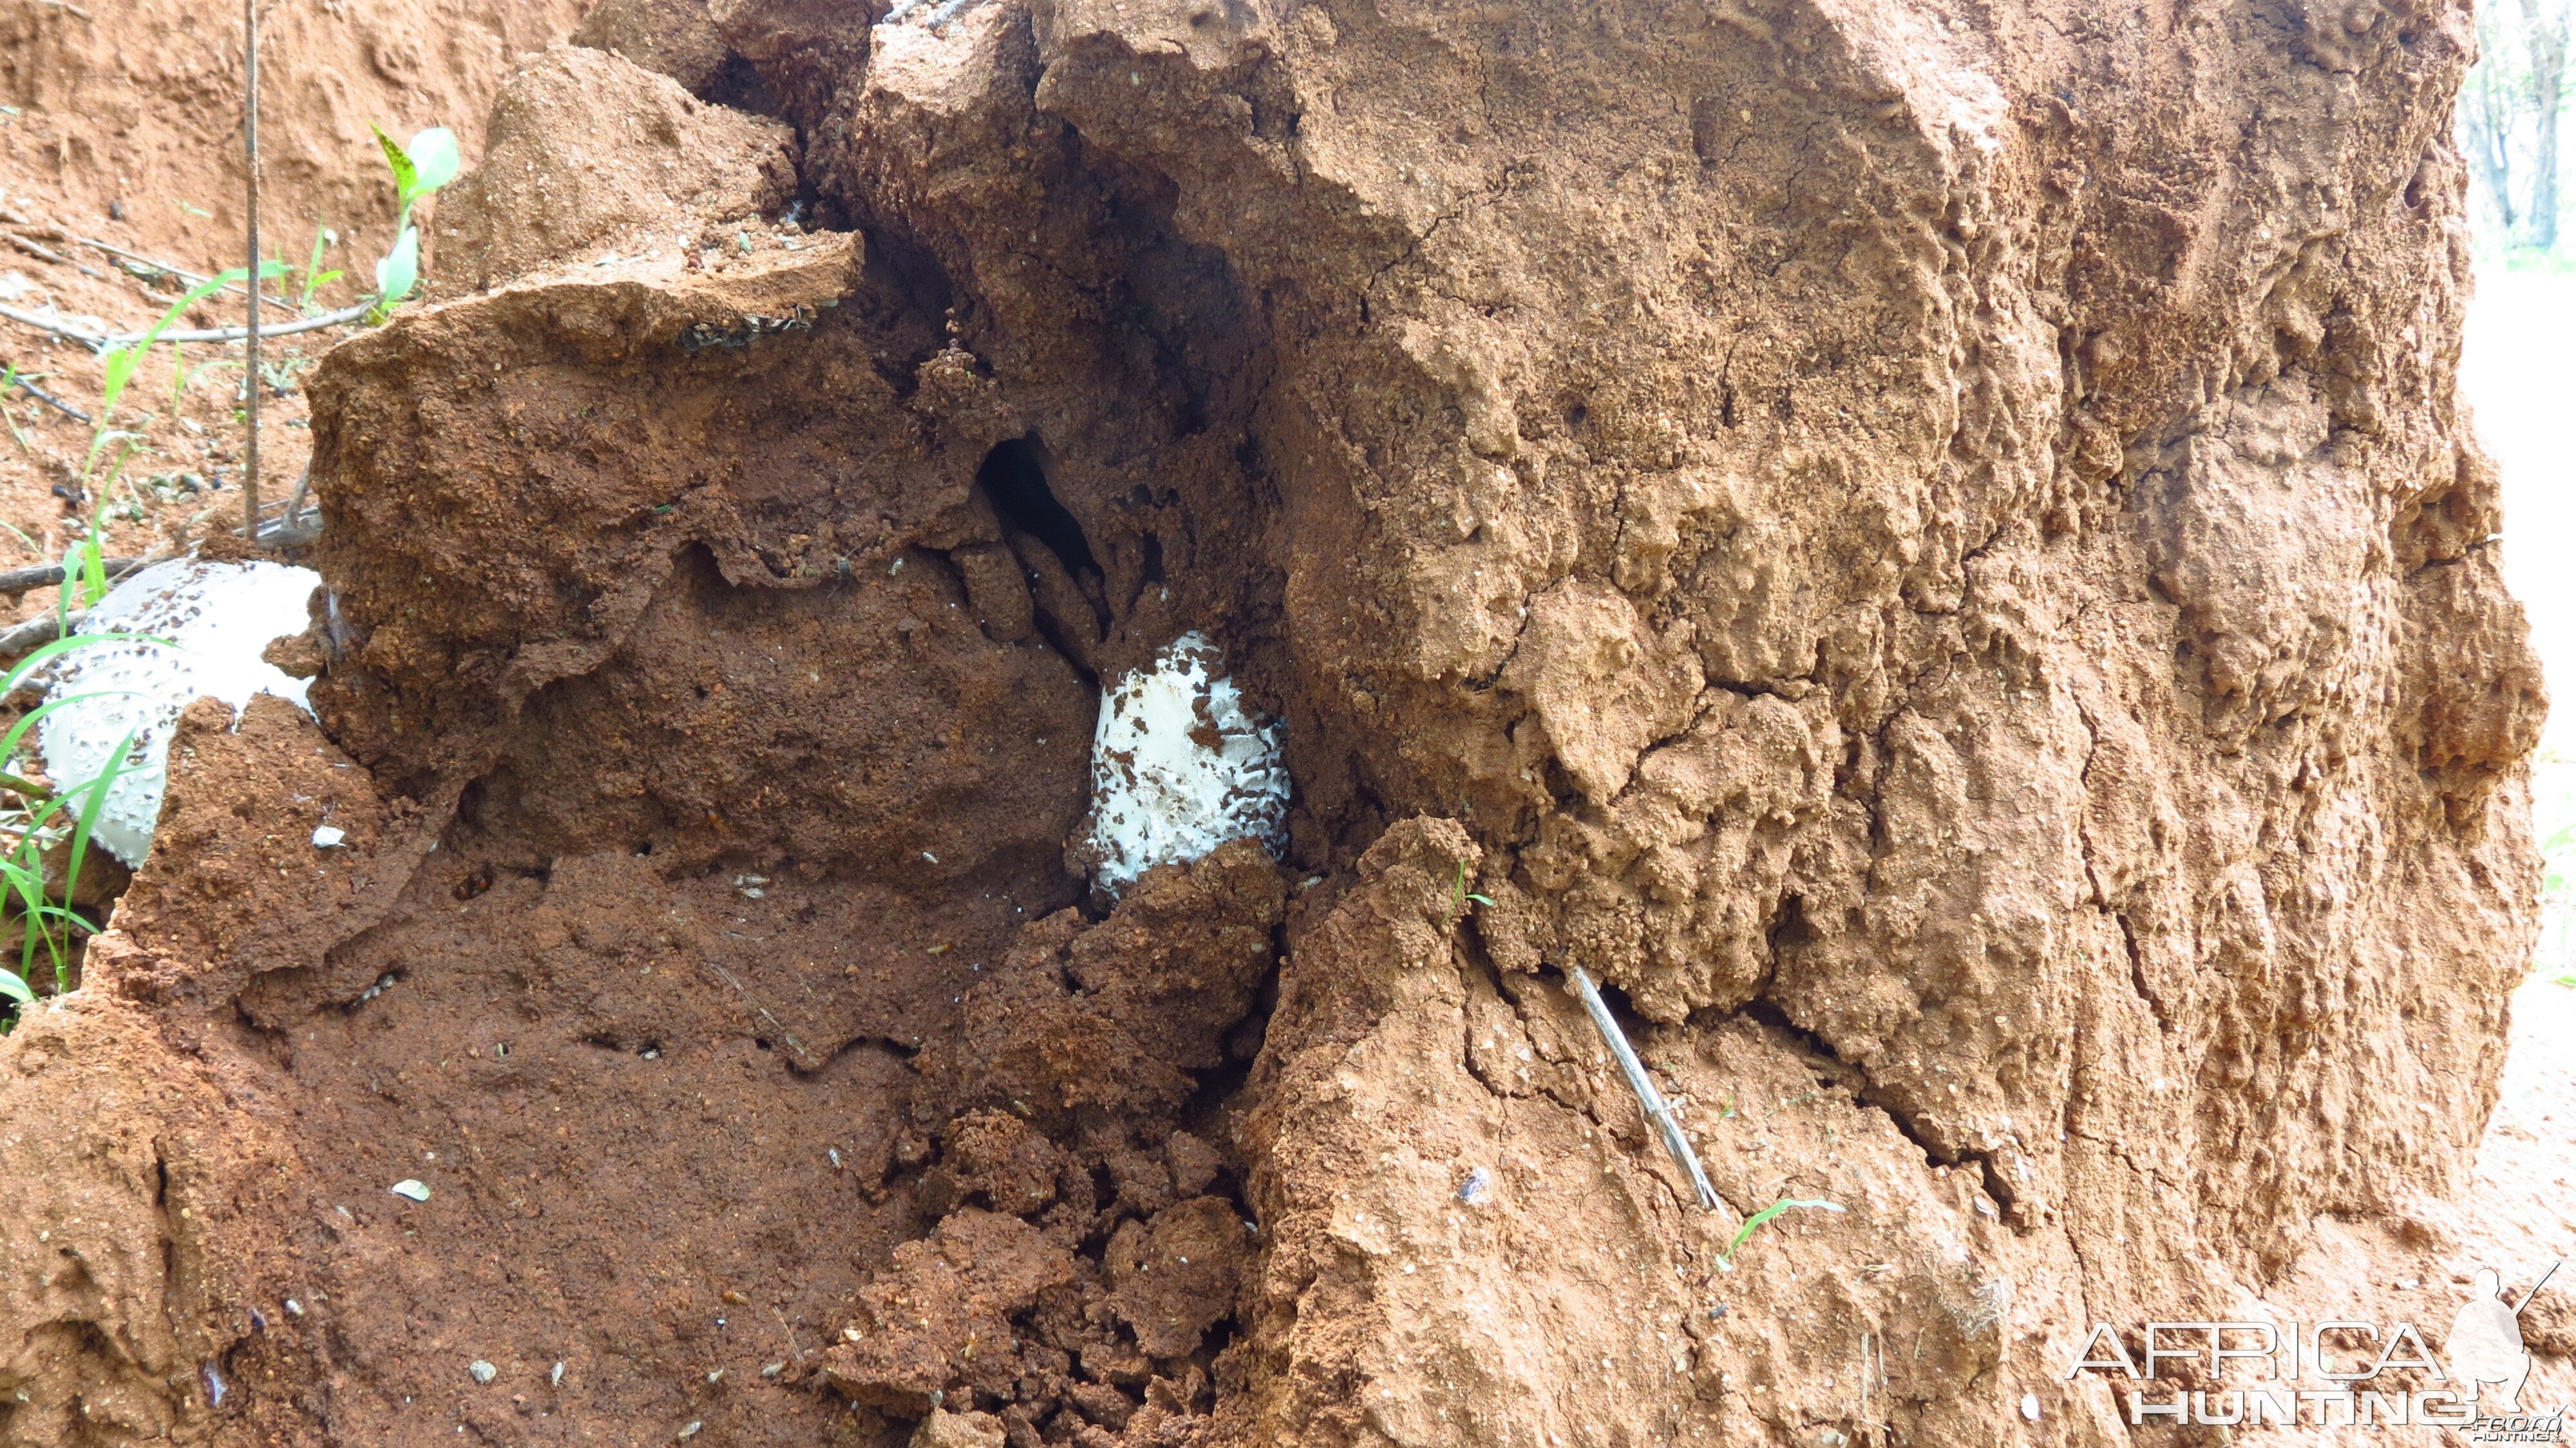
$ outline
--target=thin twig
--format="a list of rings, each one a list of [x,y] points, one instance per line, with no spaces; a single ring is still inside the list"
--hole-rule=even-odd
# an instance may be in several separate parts
[[[1578,965],[1565,968],[1568,981],[1610,1049],[1637,1098],[1646,1117],[1658,1127],[1667,1150],[1689,1178],[1704,1209],[1717,1210],[1721,1202],[1672,1111],[1657,1089],[1589,976]]]
[[[246,220],[248,261],[246,297],[246,439],[243,482],[245,531],[256,543],[260,518],[260,406],[261,276],[262,256],[259,233],[260,154],[258,133],[259,95],[258,26],[256,0],[244,0],[246,73],[245,94]]]
[[[109,280],[107,274],[77,260],[13,233],[0,233],[2,237],[21,250],[40,260],[72,267],[84,276],[99,280]]]
[[[74,264],[68,256],[15,233],[0,233],[10,244],[36,259],[63,265]]]
[[[27,381],[23,374],[10,379],[15,385],[36,400],[83,424],[90,424],[93,420],[90,415],[66,403]]]
[[[49,610],[37,617],[0,631],[0,658],[19,658],[69,633],[76,633],[86,616],[86,611],[73,611],[66,615],[56,610]]]
[[[144,332],[102,334],[69,327],[45,317],[0,304],[0,319],[14,321],[100,350],[139,343],[149,334]],[[265,338],[308,332],[357,322],[377,305],[372,298],[346,308],[280,326],[263,325],[260,333]],[[158,343],[221,343],[246,341],[247,328],[232,327],[161,332],[153,339]]]
[[[2534,1285],[2513,1308],[2514,1316],[2519,1317],[2522,1311],[2565,1262],[2564,1258],[2557,1261]]]
[[[299,520],[311,483],[311,465],[309,460],[301,472],[286,507],[282,521],[285,528],[291,531],[298,530]]]
[[[112,244],[89,237],[75,235],[71,238],[75,243],[93,248],[133,263],[177,278],[193,286],[207,283],[212,278],[160,260],[120,248]],[[246,289],[238,283],[223,283],[222,290],[246,295]],[[291,304],[276,296],[266,298],[270,305],[291,309]]]
[[[316,514],[309,524],[302,520],[312,470],[308,461],[280,517],[261,523],[257,541],[274,546],[292,548],[312,542],[322,531],[320,518]]]
[[[0,596],[16,597],[37,588],[57,585],[64,581],[65,571],[60,563],[0,570]],[[103,560],[104,575],[113,580],[151,563],[163,561],[156,557],[122,557]]]

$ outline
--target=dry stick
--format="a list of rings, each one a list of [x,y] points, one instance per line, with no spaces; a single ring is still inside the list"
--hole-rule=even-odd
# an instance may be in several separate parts
[[[2544,1274],[2513,1308],[2514,1315],[2518,1317],[2522,1311],[2554,1275],[2559,1268],[2564,1265],[2565,1260],[2563,1257],[2553,1264],[2549,1271]]]
[[[261,247],[259,237],[258,53],[256,0],[244,0],[246,77],[245,110],[246,210],[248,260],[246,346],[247,424],[244,477],[245,532],[255,545],[259,529],[259,507]]]
[[[38,259],[58,264],[71,266],[83,275],[100,280],[109,280],[106,274],[72,258],[54,251],[26,238],[10,233],[0,233],[9,242],[28,254]]]
[[[67,575],[61,564],[47,564],[0,571],[0,596],[15,597],[33,589],[61,584]],[[160,559],[137,557],[103,559],[104,574],[111,580]]]
[[[92,423],[90,415],[66,403],[31,383],[23,376],[15,376],[11,380],[14,385],[34,399],[83,424]]]
[[[1617,1060],[1646,1117],[1658,1127],[1667,1150],[1689,1178],[1704,1209],[1716,1210],[1721,1202],[1668,1104],[1664,1101],[1589,976],[1578,966],[1567,965],[1566,973],[1574,991]]]
[[[51,610],[36,617],[0,631],[0,658],[17,659],[69,633],[76,633],[86,616],[86,611],[72,611],[66,616]]]
[[[181,279],[192,286],[207,283],[211,278],[154,258],[126,250],[100,240],[74,235],[74,242]],[[246,291],[239,284],[225,283],[221,289],[239,294]],[[281,298],[269,297],[269,303],[283,307],[291,305]]]
[[[101,334],[67,326],[38,314],[0,304],[0,319],[14,321],[100,350],[141,342],[147,334],[142,332]],[[365,316],[376,304],[372,298],[346,308],[281,326],[262,325],[262,337],[277,337],[348,324]],[[246,341],[249,332],[243,327],[164,331],[153,338],[158,343],[217,343]]]
[[[320,534],[319,519],[308,529],[299,522],[310,487],[311,469],[308,461],[285,505],[280,518],[262,525],[261,541],[273,541],[277,547],[295,547],[309,542]]]

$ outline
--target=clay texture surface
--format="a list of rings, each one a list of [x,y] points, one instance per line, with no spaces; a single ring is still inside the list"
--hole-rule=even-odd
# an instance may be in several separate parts
[[[158,1233],[94,1308],[53,1276],[0,1296],[49,1405],[115,1386],[129,1419],[229,1441],[555,1441],[1182,1446],[2121,1443],[2112,1385],[2064,1373],[2092,1322],[2372,1310],[2396,1279],[2448,1278],[2535,917],[2524,769],[2546,702],[2496,560],[2496,483],[2455,399],[2467,251],[2449,116],[2472,34],[2460,4],[2123,11],[2023,0],[1966,13],[1912,0],[1394,6],[1062,0],[907,13],[788,0],[602,10],[670,45],[549,54],[502,96],[599,94],[670,122],[635,246],[608,265],[493,273],[329,354],[314,381],[316,723],[260,701],[241,731],[184,734],[162,836],[72,1007],[0,1044],[0,1117],[38,1112],[65,1032],[107,1035],[172,1102],[226,1101],[234,1128],[166,1139],[167,1198],[104,1113],[84,1127],[115,1245]],[[1282,859],[1241,839],[1100,898],[1075,869],[1101,689],[1194,630],[1220,647],[1247,709],[1283,720],[1293,792]],[[1559,979],[1579,963],[1611,992],[1725,1203],[1701,1212]],[[584,152],[496,122],[481,234],[533,238],[548,196],[589,196]],[[707,230],[691,196],[753,194],[779,212]],[[2536,1329],[2545,1399],[2570,1385],[2557,1316]],[[1738,1223],[1781,1199],[1833,1203],[1780,1215],[1727,1256]]]

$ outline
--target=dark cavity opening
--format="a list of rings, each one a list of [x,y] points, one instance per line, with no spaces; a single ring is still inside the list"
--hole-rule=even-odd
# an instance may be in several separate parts
[[[1069,574],[1079,578],[1086,570],[1096,575],[1101,571],[1080,524],[1050,490],[1034,437],[1006,440],[993,448],[976,477],[1005,525],[1036,538],[1054,552]]]

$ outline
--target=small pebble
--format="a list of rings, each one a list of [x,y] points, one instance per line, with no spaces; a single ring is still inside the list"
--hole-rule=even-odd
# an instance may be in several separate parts
[[[416,1179],[405,1179],[396,1183],[389,1189],[391,1193],[413,1201],[425,1203],[432,1197],[431,1189],[424,1183]]]
[[[703,1426],[701,1421],[692,1421],[680,1430],[677,1435],[678,1440],[685,1441],[696,1435]]]
[[[1489,1169],[1479,1166],[1471,1171],[1457,1191],[1458,1201],[1471,1206],[1480,1205],[1491,1195],[1494,1178]]]
[[[2027,1422],[2037,1423],[2041,1417],[2041,1403],[2036,1393],[2027,1393],[2020,1399],[2019,1410],[2022,1416]]]
[[[290,1316],[301,1318],[304,1314],[304,1309],[296,1299],[285,1299],[283,1306]]]
[[[497,1369],[493,1364],[482,1360],[475,1360],[469,1364],[469,1374],[478,1385],[488,1385],[497,1377]]]
[[[558,1361],[553,1364],[550,1376],[550,1385],[559,1387],[565,1373],[565,1363]]]
[[[327,849],[339,847],[345,842],[346,832],[338,827],[323,824],[314,830],[311,839],[314,848]]]

